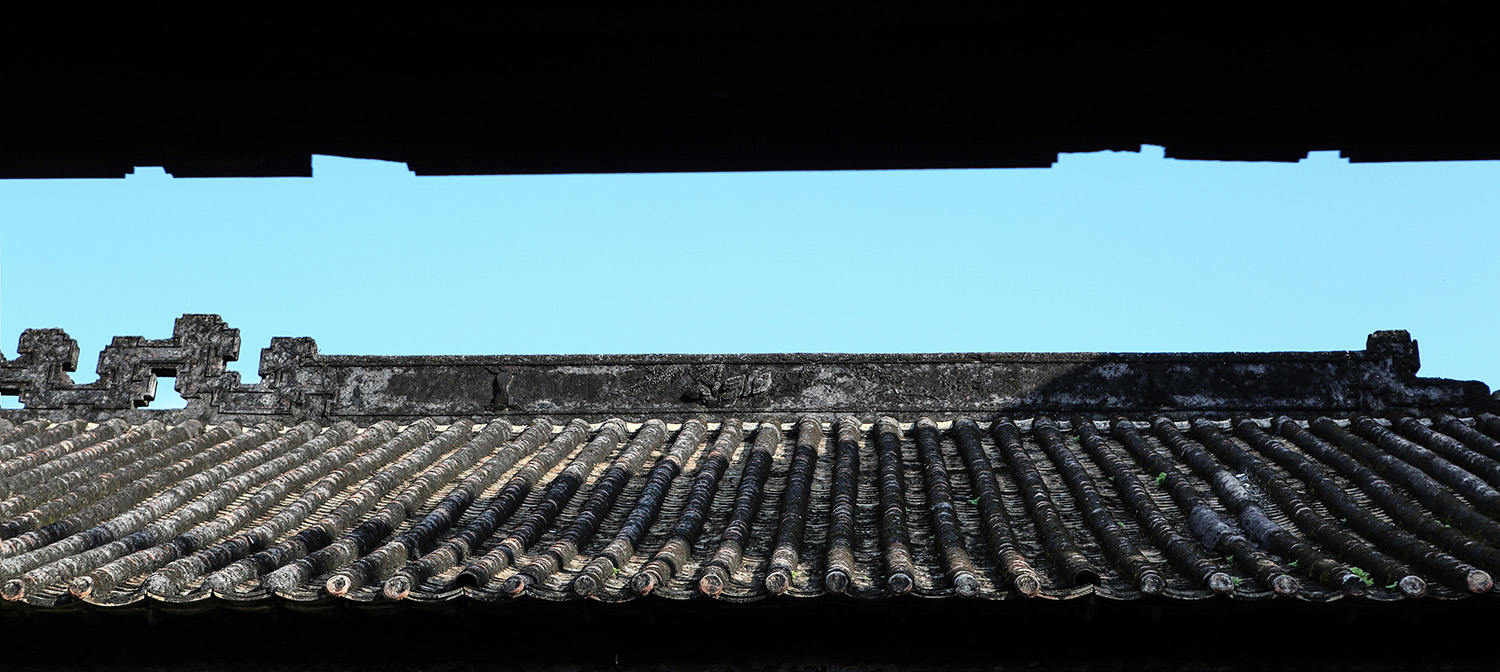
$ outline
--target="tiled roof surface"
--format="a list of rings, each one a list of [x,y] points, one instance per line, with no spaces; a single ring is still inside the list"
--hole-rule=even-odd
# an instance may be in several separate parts
[[[728,601],[838,593],[872,600],[905,593],[985,599],[1066,599],[1092,594],[1111,600],[1294,599],[1308,600],[1488,597],[1500,567],[1500,417],[1482,412],[1461,418],[1437,413],[1425,418],[1346,415],[1308,419],[1177,420],[1148,416],[1106,421],[1053,417],[941,416],[906,422],[874,417],[796,416],[633,422],[553,418],[394,422],[217,423],[0,421],[0,593],[34,605],[224,601],[504,601],[522,594],[548,600],[716,597]]]

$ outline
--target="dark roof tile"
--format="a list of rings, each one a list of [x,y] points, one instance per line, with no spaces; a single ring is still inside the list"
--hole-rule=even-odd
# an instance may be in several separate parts
[[[105,483],[62,493],[10,518],[0,563],[5,597],[42,605],[131,603],[148,596],[164,601],[231,600],[504,600],[521,593],[543,599],[630,600],[647,593],[677,599],[707,594],[731,601],[838,593],[872,599],[907,592],[1003,599],[1023,596],[1200,599],[1220,592],[1251,600],[1281,593],[1319,602],[1353,594],[1379,600],[1424,596],[1447,599],[1489,590],[1500,563],[1500,525],[1483,510],[1488,484],[1462,467],[1486,463],[1469,447],[1488,438],[1475,418],[1377,420],[1366,417],[1177,422],[1147,417],[1106,422],[1036,418],[922,418],[913,423],[773,417],[750,426],[737,420],[627,423],[471,423],[352,426],[202,426],[116,423],[86,460],[62,444],[103,426],[32,427],[34,468],[57,463],[50,481]],[[37,529],[41,510],[74,512]],[[129,478],[126,486],[98,470],[102,464]]]

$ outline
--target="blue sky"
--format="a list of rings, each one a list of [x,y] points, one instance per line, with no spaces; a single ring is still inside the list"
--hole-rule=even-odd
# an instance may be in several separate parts
[[[1405,327],[1422,343],[1423,375],[1499,382],[1500,162],[1349,164],[1333,152],[1316,152],[1297,164],[1176,161],[1150,145],[1140,151],[1065,155],[1050,169],[452,177],[415,177],[402,164],[318,156],[311,179],[173,179],[158,168],[143,168],[124,180],[0,180],[0,352],[13,357],[19,333],[29,327],[64,327],[81,345],[78,382],[94,381],[97,353],[113,335],[169,336],[173,319],[184,312],[216,312],[242,331],[241,360],[231,366],[254,382],[258,354],[272,336],[313,336],[328,354],[467,354],[691,352],[1177,351],[1360,349],[1371,330]]]

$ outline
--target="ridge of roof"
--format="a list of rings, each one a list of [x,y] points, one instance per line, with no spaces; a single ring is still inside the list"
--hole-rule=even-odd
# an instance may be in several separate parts
[[[1159,413],[1175,417],[1288,414],[1299,418],[1348,413],[1472,414],[1500,410],[1500,397],[1480,382],[1417,377],[1420,361],[1417,342],[1404,330],[1374,332],[1361,351],[1245,353],[1040,353],[376,356],[323,355],[312,338],[276,338],[260,353],[260,383],[245,384],[225,364],[239,358],[240,334],[217,315],[189,314],[177,319],[171,338],[116,337],[99,356],[97,382],[77,385],[68,375],[78,365],[79,345],[61,329],[28,329],[21,334],[15,359],[0,358],[0,392],[18,395],[25,409],[6,409],[4,417],[144,421],[149,419],[256,422],[264,420],[374,423],[383,420],[410,421],[429,416],[439,421],[561,414],[580,417],[678,420],[729,413],[815,414],[827,419],[850,413],[868,421],[885,414],[909,421],[923,414],[1086,414],[1099,419],[1123,413]],[[188,406],[179,410],[146,410],[160,375],[171,375]]]

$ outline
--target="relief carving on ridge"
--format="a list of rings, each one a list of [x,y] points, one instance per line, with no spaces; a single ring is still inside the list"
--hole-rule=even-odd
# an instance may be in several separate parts
[[[704,367],[692,367],[684,375],[680,384],[682,401],[710,408],[719,408],[739,405],[743,401],[771,390],[773,376],[770,370],[744,370],[722,366]]]

